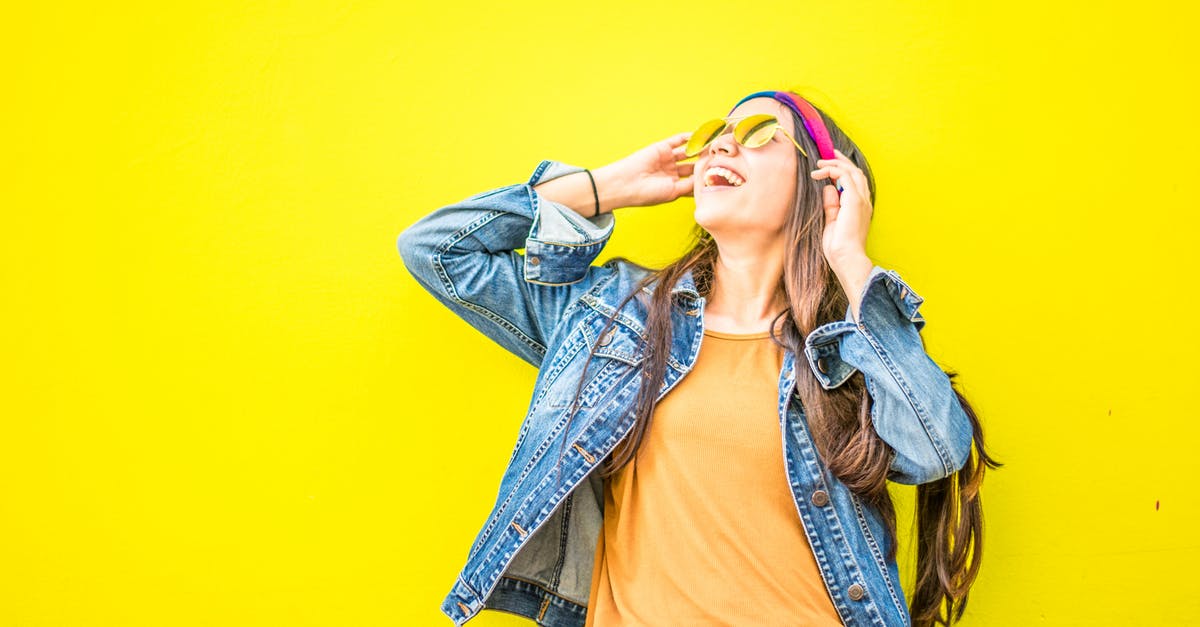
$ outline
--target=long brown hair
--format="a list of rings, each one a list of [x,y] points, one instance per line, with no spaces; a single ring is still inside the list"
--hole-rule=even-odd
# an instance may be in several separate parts
[[[784,227],[788,252],[780,282],[789,306],[772,321],[772,340],[797,355],[796,383],[818,453],[833,475],[883,516],[888,533],[887,560],[896,559],[896,514],[886,483],[893,450],[873,429],[870,416],[871,400],[860,370],[835,389],[824,390],[803,360],[804,338],[820,325],[843,319],[850,303],[822,252],[821,242],[824,225],[821,182],[807,174],[818,167],[814,158],[797,153],[797,186],[792,210]],[[951,476],[917,486],[917,576],[909,607],[914,626],[948,625],[961,618],[982,558],[983,518],[980,489],[986,467],[1002,466],[985,451],[982,427],[974,409],[955,384],[956,371],[945,371],[973,429],[973,449],[964,466]],[[634,457],[654,412],[672,341],[671,288],[690,270],[699,293],[707,298],[711,293],[718,250],[715,239],[696,223],[691,246],[679,259],[658,270],[620,256],[607,263],[626,262],[647,272],[609,317],[605,334],[631,298],[647,299],[645,360],[631,430],[597,472],[607,480]],[[875,203],[875,183],[865,156],[826,113],[818,108],[835,146],[868,176],[872,207]],[[579,397],[594,351],[593,347],[576,390],[567,427],[577,411]],[[805,132],[794,135],[809,155],[819,155],[815,142]],[[793,111],[794,128],[801,129],[803,123]],[[780,336],[774,332],[783,317]],[[657,283],[658,289],[642,290]]]

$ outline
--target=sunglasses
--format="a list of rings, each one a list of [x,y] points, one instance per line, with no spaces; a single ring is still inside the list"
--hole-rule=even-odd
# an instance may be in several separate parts
[[[763,146],[773,138],[776,131],[783,133],[797,148],[807,158],[807,153],[800,145],[781,125],[776,116],[768,114],[755,114],[743,117],[733,125],[733,137],[739,144],[748,148],[755,148]],[[691,136],[686,146],[686,157],[695,157],[726,131],[732,123],[729,119],[717,118],[703,123]]]

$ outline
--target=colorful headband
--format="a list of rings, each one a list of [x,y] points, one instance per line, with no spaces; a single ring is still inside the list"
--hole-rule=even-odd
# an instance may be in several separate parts
[[[730,113],[745,101],[758,97],[770,97],[784,104],[800,116],[807,132],[817,146],[822,159],[835,159],[834,147],[827,129],[815,108],[799,95],[789,92],[767,90],[753,93],[743,98],[731,109]]]

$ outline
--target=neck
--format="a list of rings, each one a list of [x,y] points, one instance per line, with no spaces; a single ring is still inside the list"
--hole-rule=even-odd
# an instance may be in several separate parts
[[[705,314],[716,328],[747,330],[751,332],[768,328],[772,319],[788,306],[785,295],[779,284],[783,269],[783,259],[780,244],[764,250],[728,250],[723,246],[714,265],[714,280],[711,292],[705,306]]]

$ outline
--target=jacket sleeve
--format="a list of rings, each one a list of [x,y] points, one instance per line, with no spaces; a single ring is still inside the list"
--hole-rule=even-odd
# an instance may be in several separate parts
[[[612,212],[587,219],[563,204],[548,200],[531,188],[537,184],[584,169],[553,161],[541,161],[528,182],[490,190],[435,210],[405,229],[397,237],[397,247],[407,269],[422,287],[477,330],[534,366],[539,367],[546,352],[547,339],[565,309],[602,278],[614,271],[612,266],[590,266],[609,238],[616,223]]]
[[[876,431],[895,451],[888,478],[902,484],[919,484],[938,480],[954,473],[964,465],[969,454],[973,435],[972,426],[946,374],[926,353],[919,333],[926,321],[917,311],[923,300],[893,271],[874,266],[864,287],[860,307],[860,320],[856,322],[848,308],[846,319],[817,327],[805,340],[805,353],[811,369],[824,389],[832,389],[842,384],[857,370],[862,372],[872,401],[871,416]]]

